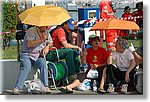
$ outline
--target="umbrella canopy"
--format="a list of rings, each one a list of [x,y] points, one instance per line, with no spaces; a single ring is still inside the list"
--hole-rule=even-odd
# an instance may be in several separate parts
[[[22,23],[32,25],[41,26],[56,25],[60,25],[67,20],[71,18],[68,12],[64,9],[60,7],[54,6],[47,5],[43,6],[35,6],[31,8],[26,10],[19,15],[19,17],[22,22]]]
[[[117,19],[113,18],[115,19],[111,19],[104,21],[99,22],[94,25],[90,30],[90,31],[103,30],[139,30],[139,27],[135,22],[122,20]]]

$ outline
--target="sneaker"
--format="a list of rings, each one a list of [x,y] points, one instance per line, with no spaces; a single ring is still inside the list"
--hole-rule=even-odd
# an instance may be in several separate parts
[[[16,95],[20,95],[19,89],[18,88],[14,88],[12,91],[13,94]]]
[[[128,85],[129,84],[123,84],[121,87],[121,92],[123,93],[127,93]]]
[[[46,91],[46,94],[52,93],[51,92],[50,90],[49,87],[45,87]]]
[[[136,89],[138,93],[142,94],[143,92],[143,86],[137,85],[136,84]]]
[[[114,85],[110,83],[108,88],[107,91],[109,93],[115,92],[114,89],[115,89]]]

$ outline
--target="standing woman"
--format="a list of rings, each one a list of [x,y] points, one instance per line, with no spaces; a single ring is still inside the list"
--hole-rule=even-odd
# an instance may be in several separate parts
[[[132,17],[132,13],[130,12],[131,10],[129,6],[126,6],[124,9],[124,13],[122,14],[122,18],[127,18],[128,20],[128,17]]]
[[[136,4],[136,8],[137,10],[132,13],[133,17],[137,17],[136,20],[136,22],[140,28],[143,28],[143,2],[139,2]]]
[[[133,22],[133,19],[131,19],[132,15],[131,11],[130,13],[131,10],[129,6],[126,6],[124,9],[124,13],[122,14],[122,18],[125,20],[131,21],[132,20]],[[124,37],[128,37],[129,33],[129,30],[121,30],[120,32],[120,36]],[[129,20],[129,18],[130,18],[130,19]]]

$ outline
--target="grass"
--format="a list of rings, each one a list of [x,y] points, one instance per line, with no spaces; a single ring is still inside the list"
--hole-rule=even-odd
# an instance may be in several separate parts
[[[1,59],[17,59],[17,46],[10,46],[10,47],[8,50],[6,47],[6,50],[2,50],[2,55]],[[132,42],[135,47],[136,48],[142,45],[141,41],[142,42],[141,40],[128,40],[129,44]],[[104,46],[105,46],[105,45],[104,44]]]
[[[7,47],[4,51],[2,48],[2,55],[1,59],[17,59],[17,46],[10,46],[9,50]]]

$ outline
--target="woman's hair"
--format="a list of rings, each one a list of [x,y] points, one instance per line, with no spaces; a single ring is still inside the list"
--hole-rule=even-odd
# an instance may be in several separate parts
[[[118,43],[122,49],[128,49],[129,48],[127,40],[123,39],[120,37],[119,37],[117,41]]]
[[[141,5],[143,6],[143,2],[137,2],[136,5],[137,10],[140,4]]]
[[[129,9],[131,8],[129,6],[125,6],[124,11],[124,12]]]

